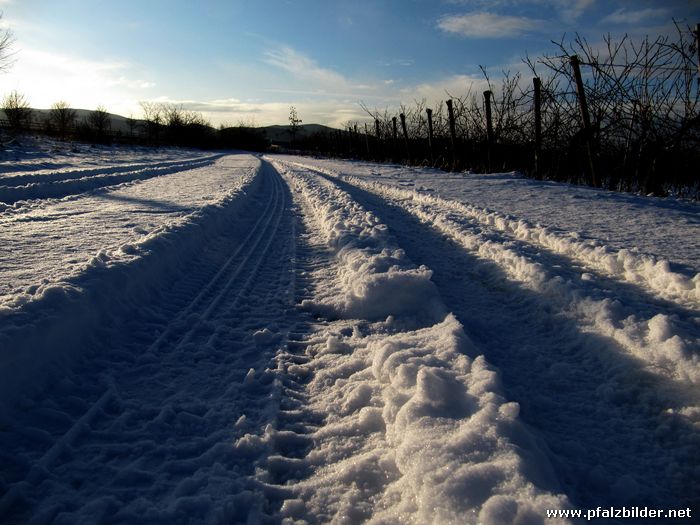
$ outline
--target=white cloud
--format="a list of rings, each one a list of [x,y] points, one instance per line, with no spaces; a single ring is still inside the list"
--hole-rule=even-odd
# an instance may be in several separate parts
[[[541,21],[524,17],[508,16],[485,12],[476,12],[467,14],[448,16],[441,18],[438,23],[438,27],[446,32],[469,38],[496,38],[513,36],[533,30],[541,26]]]
[[[465,96],[468,92],[479,93],[488,88],[485,80],[482,76],[462,75],[453,75],[442,78],[435,82],[418,84],[404,87],[398,93],[403,102],[407,103],[411,100],[416,100],[425,99],[429,105],[434,105],[445,100],[449,97],[460,97]]]
[[[602,22],[609,23],[633,25],[649,19],[665,19],[669,17],[669,10],[664,8],[648,8],[635,11],[621,8],[603,18]]]
[[[112,112],[128,114],[137,110],[137,100],[145,97],[144,92],[155,86],[154,82],[141,78],[134,74],[134,69],[128,62],[113,60],[91,60],[64,54],[35,49],[24,48],[18,50],[12,68],[2,77],[4,93],[15,89],[24,94],[32,105],[37,108],[46,108],[58,100],[65,100],[75,107],[89,109],[103,104]]]
[[[394,59],[386,61],[381,60],[377,62],[379,66],[388,67],[395,67],[393,66],[408,67],[413,66],[416,62],[412,59],[398,58],[399,59]]]
[[[425,99],[429,107],[435,107],[450,96],[459,97],[465,96],[471,89],[471,93],[478,95],[488,87],[482,76],[450,75],[429,83],[402,85],[395,83],[385,84],[367,96],[354,98],[328,97],[317,98],[312,96],[315,92],[300,92],[290,89],[270,89],[265,91],[271,94],[266,101],[244,101],[234,98],[199,101],[193,100],[179,100],[161,96],[151,101],[177,104],[188,110],[198,111],[215,126],[222,124],[233,125],[254,121],[256,125],[286,124],[291,104],[295,106],[300,117],[306,123],[319,123],[341,128],[349,121],[368,121],[368,116],[359,104],[362,100],[368,108],[398,113],[400,104],[405,103],[411,105],[414,100]],[[293,103],[286,100],[286,95],[291,93],[300,97]]]
[[[569,23],[574,23],[588,8],[592,7],[596,0],[554,0],[554,7],[559,10],[560,16],[563,20]]]
[[[568,23],[574,23],[588,8],[592,7],[596,0],[448,0],[449,3],[468,6],[475,9],[488,9],[492,10],[496,9],[507,8],[511,9],[517,7],[536,6],[554,10],[562,20]]]
[[[265,62],[290,73],[297,78],[303,79],[309,82],[317,89],[324,91],[333,91],[344,90],[350,87],[350,83],[340,74],[334,71],[320,67],[314,60],[306,56],[287,46],[283,46],[276,49],[265,52]]]

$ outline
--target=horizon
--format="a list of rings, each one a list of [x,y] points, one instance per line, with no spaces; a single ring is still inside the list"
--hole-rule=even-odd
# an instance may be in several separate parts
[[[362,121],[368,118],[361,105],[382,110],[424,99],[431,103],[445,98],[446,93],[461,94],[484,86],[480,65],[497,81],[501,71],[524,72],[523,58],[554,52],[551,41],[576,32],[596,46],[606,33],[618,38],[627,33],[631,38],[672,34],[674,21],[693,26],[700,20],[700,2],[646,0],[641,2],[581,0],[498,0],[390,1],[379,4],[365,0],[352,4],[289,0],[257,5],[211,0],[193,5],[155,0],[144,6],[133,0],[114,5],[72,0],[58,4],[44,0],[0,0],[2,27],[13,32],[12,65],[0,78],[2,97],[14,90],[24,94],[31,106],[41,110],[62,99],[77,109],[91,110],[102,104],[111,114],[141,119],[140,101],[171,103],[202,114],[214,127],[244,125],[259,127],[287,124],[290,106],[295,106],[304,124],[319,124],[339,128],[349,121]]]
[[[259,128],[261,129],[269,127],[289,127],[289,123],[261,124],[254,123],[250,125],[244,122],[232,123],[226,127],[244,127]],[[299,124],[300,127],[317,126],[323,126],[335,129],[342,129],[325,124],[321,124],[317,122],[308,122]],[[84,112],[89,113],[95,111],[95,108],[72,107],[71,105],[70,109],[79,112]],[[53,108],[47,107],[30,107],[29,109],[33,112],[49,112]],[[117,117],[125,119],[130,118],[128,115],[124,115],[112,112],[107,107],[107,113],[112,117]],[[145,121],[143,115],[134,115],[133,118],[137,121]],[[205,123],[214,129],[219,127],[210,122]]]

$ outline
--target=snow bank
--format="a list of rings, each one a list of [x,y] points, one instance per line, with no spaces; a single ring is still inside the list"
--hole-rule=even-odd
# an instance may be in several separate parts
[[[563,250],[558,253],[575,255],[582,262],[595,260],[596,267],[613,275],[653,289],[660,295],[683,297],[692,289],[697,290],[698,257],[700,253],[697,231],[698,205],[670,198],[652,198],[544,181],[535,181],[510,173],[489,174],[447,173],[435,169],[381,164],[358,161],[350,162],[305,158],[302,164],[318,166],[331,175],[345,174],[419,191],[462,203],[460,213],[473,212],[472,218],[479,222],[506,219],[493,227],[502,227],[503,232],[517,232],[523,240],[530,238],[551,250]],[[671,270],[680,280],[671,275],[660,276],[659,272],[666,273],[664,260],[680,263],[695,271]],[[584,241],[579,234],[574,232],[583,232],[589,238],[603,241]],[[699,303],[697,292],[691,292],[695,305]],[[551,226],[558,225],[557,229],[540,226],[540,223]],[[503,213],[493,213],[489,208],[499,209]],[[519,218],[527,218],[521,226]],[[634,247],[631,252],[625,250]]]
[[[328,183],[304,172],[286,169],[284,165],[274,163],[277,169],[289,176],[312,210],[327,244],[333,249],[340,264],[341,296],[326,304],[306,300],[304,306],[334,316],[375,320],[385,318],[389,315],[408,316],[421,315],[429,323],[445,315],[444,307],[439,300],[437,290],[430,279],[433,272],[423,266],[417,267],[409,261],[404,252],[396,244],[384,225],[372,214],[362,208],[345,193]]]
[[[547,519],[545,509],[568,507],[541,443],[518,419],[519,406],[503,397],[498,374],[479,354],[454,316],[449,314],[430,279],[430,269],[413,265],[381,222],[335,186],[310,173],[275,164],[293,184],[338,262],[337,283],[324,283],[343,292],[334,304],[313,304],[344,317],[309,334],[305,341],[293,341],[278,356],[279,383],[286,385],[285,397],[298,398],[299,384],[304,384],[304,410],[326,416],[322,425],[288,429],[267,427],[262,435],[244,433],[235,442],[236,451],[258,455],[267,450],[266,470],[259,480],[270,499],[284,498],[273,518],[328,523],[481,523],[485,524],[558,523]],[[373,294],[376,281],[391,288],[392,299]],[[311,449],[302,458],[295,452],[302,441]]]
[[[700,272],[691,277],[672,271],[668,261],[649,255],[635,253],[627,249],[615,250],[599,242],[579,240],[575,234],[560,233],[539,225],[534,225],[523,219],[516,219],[494,212],[433,196],[405,190],[396,190],[402,197],[411,199],[418,203],[439,206],[475,219],[482,224],[512,235],[519,240],[533,242],[554,252],[574,259],[590,267],[622,280],[639,285],[654,292],[660,297],[694,309],[700,309]]]
[[[0,412],[6,410],[25,394],[39,390],[43,385],[43,380],[59,367],[66,367],[78,356],[92,348],[90,338],[98,336],[102,326],[128,317],[148,296],[169,285],[178,273],[181,265],[195,257],[207,241],[215,237],[232,224],[246,196],[253,193],[259,184],[259,167],[257,172],[247,174],[221,199],[155,230],[138,241],[124,244],[113,250],[98,252],[80,273],[62,281],[35,285],[4,303],[0,309]]]
[[[11,204],[21,200],[52,198],[58,198],[107,186],[138,180],[143,180],[180,171],[200,168],[212,164],[223,155],[217,154],[194,160],[165,162],[154,165],[144,165],[133,167],[115,167],[64,172],[57,172],[41,175],[32,176],[28,175],[9,178],[0,178],[0,202]],[[38,181],[25,183],[25,179],[31,178]],[[9,184],[18,181],[19,185]]]
[[[636,312],[629,312],[620,301],[611,299],[597,299],[590,297],[587,289],[553,273],[541,264],[534,262],[511,246],[491,239],[479,227],[471,227],[458,219],[468,207],[461,204],[374,182],[367,182],[356,178],[345,177],[350,183],[386,197],[453,238],[468,250],[499,265],[511,279],[545,296],[551,304],[563,311],[585,320],[599,333],[612,337],[632,354],[650,364],[653,370],[677,380],[700,383],[700,355],[696,353],[697,341],[677,325],[675,317],[660,313],[647,318]],[[506,219],[487,214],[501,229],[505,228]],[[640,257],[627,251],[625,255],[634,259]],[[524,231],[530,228],[519,221]],[[675,295],[677,301],[686,304]],[[552,233],[552,238],[559,237]]]
[[[0,174],[0,186],[22,186],[32,183],[41,183],[72,180],[101,175],[105,175],[171,166],[201,160],[212,157],[211,154],[194,155],[190,152],[182,152],[179,158],[172,160],[152,160],[148,162],[130,162],[105,166],[102,162],[100,166],[82,167],[73,167],[61,169],[39,169],[28,172]]]
[[[438,202],[477,220],[483,224],[511,234],[518,239],[535,243],[552,251],[575,259],[589,266],[612,276],[654,291],[661,297],[695,309],[700,309],[700,273],[690,277],[672,271],[668,261],[649,255],[634,253],[626,249],[614,250],[598,242],[578,240],[575,234],[559,233],[538,225],[533,225],[522,219],[513,219],[494,212],[490,212],[459,203],[421,195],[418,200]]]
[[[469,358],[477,353],[457,320],[450,314],[443,321],[428,328],[385,335],[377,333],[392,328],[392,322],[383,323],[373,335],[364,335],[357,329],[348,335],[332,334],[307,348],[307,354],[315,358],[307,365],[313,377],[308,388],[313,397],[312,409],[329,415],[325,425],[313,434],[315,446],[306,459],[311,465],[322,468],[298,488],[298,498],[306,502],[306,511],[320,517],[320,521],[345,522],[440,524],[461,523],[503,524],[557,522],[546,520],[545,508],[567,508],[567,497],[557,493],[557,483],[548,462],[535,439],[518,420],[519,404],[507,402],[502,396],[498,375],[481,356]]]
[[[700,309],[700,272],[691,277],[673,271],[668,261],[652,255],[636,253],[627,249],[615,250],[598,241],[582,240],[574,233],[554,231],[553,229],[489,210],[428,194],[375,182],[371,183],[350,175],[343,175],[335,170],[316,166],[312,168],[332,177],[345,177],[354,183],[360,182],[368,188],[380,188],[383,194],[390,194],[399,199],[407,199],[416,203],[440,207],[473,219],[484,225],[506,233],[520,240],[537,244],[551,251],[574,259],[589,267],[603,272],[615,278],[639,285],[663,298],[696,310]],[[303,163],[292,163],[303,167]]]

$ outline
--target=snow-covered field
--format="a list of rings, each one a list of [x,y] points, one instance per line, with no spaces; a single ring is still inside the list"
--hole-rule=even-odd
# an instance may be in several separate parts
[[[513,174],[476,175],[296,157],[170,150],[92,148],[26,141],[0,154],[0,475],[0,523],[458,523],[507,524],[568,523],[566,518],[547,518],[547,510],[629,506],[700,510],[700,216],[698,204],[626,195],[522,179]]]

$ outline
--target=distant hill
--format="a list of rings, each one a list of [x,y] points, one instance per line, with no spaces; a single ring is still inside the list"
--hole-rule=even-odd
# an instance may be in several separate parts
[[[290,127],[287,125],[272,125],[258,128],[272,144],[287,145],[291,143],[291,138]],[[324,125],[316,124],[299,125],[296,135],[295,140],[299,140],[307,138],[317,133],[330,133],[336,131],[335,129]]]
[[[289,129],[289,125],[272,125],[268,126],[252,128],[255,131],[260,133],[272,144],[286,146],[291,143],[291,134]],[[324,125],[316,124],[304,124],[299,126],[296,135],[295,140],[300,140],[305,139],[317,133],[323,133],[325,134],[336,131],[335,129]],[[129,126],[127,122],[127,117],[110,113],[111,128],[112,132],[120,132],[123,134],[129,134]],[[50,109],[32,109],[32,115],[33,125],[37,127],[41,127],[48,117]],[[79,109],[73,109],[76,113],[76,123],[84,122],[93,110]],[[135,119],[135,133],[142,129],[145,122],[143,119]],[[5,119],[4,111],[0,110],[0,118]]]
[[[129,132],[129,127],[127,123],[127,118],[119,115],[110,113],[111,130],[114,132],[120,132],[126,134]],[[41,127],[48,117],[50,112],[50,109],[32,109],[32,118],[33,126],[38,128]],[[76,113],[76,123],[84,122],[93,110],[79,109],[73,109]],[[136,125],[136,129],[139,129],[144,122],[142,119],[135,119]],[[0,117],[5,121],[5,114],[3,110],[0,110]]]

